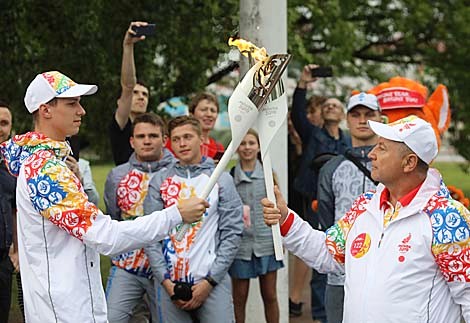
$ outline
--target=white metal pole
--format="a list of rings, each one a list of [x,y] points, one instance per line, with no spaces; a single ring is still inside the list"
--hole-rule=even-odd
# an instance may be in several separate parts
[[[240,36],[250,41],[260,47],[265,47],[269,55],[287,52],[287,0],[240,0]],[[273,147],[270,153],[272,157],[272,165],[279,181],[279,186],[284,196],[287,196],[287,123],[285,123],[277,133],[273,140]],[[285,268],[278,271],[277,282],[278,299],[280,308],[280,322],[285,323],[289,322],[288,311],[288,257],[284,256],[284,262]],[[247,323],[253,323],[264,322],[264,312],[260,310],[263,306],[261,299],[257,280],[251,280],[251,284],[249,298],[247,304],[247,314],[246,319]],[[248,70],[248,64],[242,65],[242,76],[244,71]],[[284,75],[284,82],[286,78]]]

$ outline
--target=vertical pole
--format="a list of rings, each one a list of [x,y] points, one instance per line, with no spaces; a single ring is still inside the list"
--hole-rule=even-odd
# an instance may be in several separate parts
[[[269,55],[280,53],[287,53],[287,0],[240,0],[240,36],[250,41],[260,47],[265,47]],[[278,177],[279,182],[279,186],[284,196],[287,196],[287,124],[285,123],[278,132],[273,140],[275,144],[272,145],[271,156],[276,156],[276,158],[272,158],[272,166]],[[278,299],[280,310],[280,322],[284,323],[288,323],[288,254],[286,251],[284,261],[284,269],[279,270],[277,276],[277,285]],[[246,322],[251,323],[260,322],[264,322],[264,311],[260,310],[263,306],[259,291],[258,280],[251,280],[250,293],[247,304],[246,313]],[[242,60],[241,68],[242,70],[242,76],[248,69],[248,64],[246,60]],[[284,73],[284,84],[286,84],[285,80],[287,73]]]

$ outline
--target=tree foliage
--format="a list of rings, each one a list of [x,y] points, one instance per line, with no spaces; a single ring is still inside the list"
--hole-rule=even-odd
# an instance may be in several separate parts
[[[202,89],[221,55],[228,52],[227,38],[238,25],[238,0],[111,1],[99,0],[64,1],[2,0],[0,4],[0,12],[2,16],[0,49],[2,98],[11,102],[14,108],[15,128],[20,132],[30,127],[30,120],[23,106],[22,100],[27,85],[38,72],[55,69],[63,72],[79,82],[99,84],[98,95],[82,99],[88,113],[80,135],[86,137],[105,159],[110,155],[106,128],[112,116],[120,90],[119,80],[123,35],[132,19],[157,23],[157,34],[136,45],[135,56],[138,77],[151,86],[151,108],[171,96],[188,94]],[[411,71],[417,72],[417,79],[433,89],[437,83],[446,84],[450,90],[453,119],[462,121],[459,127],[453,127],[454,143],[461,155],[470,161],[470,110],[466,105],[470,102],[468,61],[470,9],[464,0],[431,1],[413,0],[358,0],[352,1],[330,0],[288,0],[288,29],[289,50],[294,56],[293,66],[314,62],[323,65],[334,65],[336,75],[361,76],[376,84],[398,74],[407,74]],[[351,89],[343,88],[344,94]]]
[[[433,91],[437,83],[448,85],[454,122],[458,121],[451,130],[454,136],[452,142],[462,156],[470,161],[470,110],[467,105],[470,100],[470,93],[467,89],[470,78],[468,67],[468,54],[470,38],[470,29],[466,25],[470,19],[470,8],[466,0],[434,1],[410,0],[406,1],[394,0],[383,1],[377,0],[362,0],[351,1],[331,0],[327,1],[313,0],[307,1],[289,0],[288,34],[289,47],[296,58],[304,64],[314,62],[321,65],[333,65],[338,75],[360,76],[368,79],[374,84],[385,81],[391,77],[400,74],[406,76],[412,71],[416,73],[414,78],[426,85]]]
[[[12,104],[14,116],[14,128],[19,132],[31,128],[31,119],[24,108],[22,100],[27,86],[37,73],[49,70],[59,70],[78,82],[98,84],[99,90],[95,96],[81,98],[87,114],[79,136],[92,143],[94,150],[100,153],[102,158],[109,157],[109,140],[107,136],[107,127],[112,117],[120,91],[120,71],[122,52],[122,40],[130,22],[134,20],[154,22],[158,26],[156,35],[136,44],[135,51],[137,77],[151,87],[150,107],[154,108],[160,101],[175,95],[186,95],[204,88],[211,69],[216,65],[221,53],[228,52],[227,39],[231,32],[237,25],[238,1],[192,0],[162,1],[111,1],[99,0],[61,1],[5,0],[0,2],[2,21],[0,28],[3,40],[0,44],[0,60],[3,66],[0,76],[2,87],[0,96]]]

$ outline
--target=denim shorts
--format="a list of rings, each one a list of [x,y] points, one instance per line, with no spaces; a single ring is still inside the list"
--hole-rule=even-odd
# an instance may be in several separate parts
[[[264,275],[269,272],[276,271],[284,267],[283,262],[276,260],[274,255],[257,257],[252,253],[252,258],[250,261],[238,259],[235,259],[230,268],[229,273],[232,278],[239,279],[248,279],[255,278],[259,276]]]

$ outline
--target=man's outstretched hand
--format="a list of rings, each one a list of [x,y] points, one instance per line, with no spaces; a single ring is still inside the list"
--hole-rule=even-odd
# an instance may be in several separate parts
[[[265,198],[260,201],[263,206],[263,214],[264,220],[267,225],[271,225],[279,223],[282,224],[285,220],[288,214],[288,209],[287,204],[280,191],[277,185],[276,187],[275,185],[274,190],[277,206],[275,207],[274,203],[269,200]]]
[[[209,207],[209,203],[204,199],[197,197],[192,197],[188,199],[180,200],[177,207],[183,219],[183,222],[188,223],[193,223],[199,221],[207,208]]]

